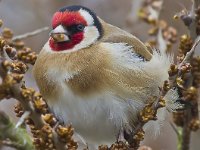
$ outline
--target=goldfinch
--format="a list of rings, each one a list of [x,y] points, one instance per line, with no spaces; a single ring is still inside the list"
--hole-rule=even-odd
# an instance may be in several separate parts
[[[136,124],[138,112],[142,109],[151,96],[159,96],[159,89],[168,78],[168,68],[172,59],[163,52],[156,52],[150,53],[146,46],[136,37],[119,28],[109,24],[104,21],[88,8],[81,6],[69,6],[60,9],[53,15],[52,22],[52,26],[53,30],[50,32],[50,36],[40,53],[33,69],[33,73],[39,88],[43,96],[46,100],[50,108],[61,122],[72,125],[77,133],[81,135],[89,144],[102,144],[114,142],[121,131],[125,131],[132,130]]]

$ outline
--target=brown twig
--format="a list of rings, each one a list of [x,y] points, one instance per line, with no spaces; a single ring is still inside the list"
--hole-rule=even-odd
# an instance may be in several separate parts
[[[182,132],[182,145],[181,143],[182,147],[182,150],[188,150],[190,149],[190,145],[191,131],[188,125],[191,120],[191,111],[190,109],[185,111],[184,112],[184,124]]]
[[[195,42],[194,43],[192,49],[188,52],[187,53],[184,59],[180,65],[179,64],[179,68],[184,63],[192,63],[194,55],[194,52],[196,48],[200,41],[200,39],[198,36],[197,29],[199,25],[199,21],[197,15],[200,15],[196,13],[199,8],[200,4],[200,0],[194,0],[193,3],[192,8],[190,12],[182,15],[181,18],[185,25],[188,27],[191,39]],[[190,146],[191,130],[190,126],[191,122],[192,119],[197,116],[192,115],[192,109],[199,109],[197,108],[190,108],[183,111],[184,118],[183,118],[182,137],[181,137],[182,139],[181,150],[189,150]],[[195,86],[193,85],[194,81],[194,77],[193,74],[190,74],[190,80],[188,80],[185,88],[187,89],[190,87]],[[194,107],[196,107],[198,106],[195,106],[193,103]],[[191,97],[190,100],[191,101],[192,101]],[[195,103],[197,103],[196,101]]]
[[[41,128],[43,127],[45,123],[44,122],[41,117],[41,114],[37,113],[31,105],[32,104],[27,102],[27,99],[24,98],[21,93],[21,86],[22,82],[18,83],[10,87],[10,92],[12,93],[12,97],[17,99],[18,100],[19,100],[23,107],[25,111],[30,111],[30,116],[33,120],[34,122],[36,127],[40,129]],[[2,56],[0,60],[0,64],[1,64],[5,61],[10,60],[10,58],[9,58],[4,50],[1,51],[2,55],[0,56]],[[0,65],[0,77],[3,79],[5,79],[7,75],[7,73],[3,67],[4,66]]]

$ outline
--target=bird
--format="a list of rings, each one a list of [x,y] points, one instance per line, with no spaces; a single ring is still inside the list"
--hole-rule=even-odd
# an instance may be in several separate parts
[[[66,124],[72,124],[76,132],[89,144],[95,145],[115,142],[118,135],[123,131],[129,131],[133,130],[137,123],[138,119],[137,114],[145,105],[151,96],[158,96],[164,81],[168,79],[168,69],[173,59],[164,52],[154,50],[149,50],[145,44],[133,35],[121,29],[106,22],[98,16],[93,11],[86,7],[77,5],[63,7],[55,12],[52,18],[52,31],[50,32],[48,40],[40,52],[33,68],[33,74],[40,91],[42,95],[45,99],[50,109],[60,121]]]

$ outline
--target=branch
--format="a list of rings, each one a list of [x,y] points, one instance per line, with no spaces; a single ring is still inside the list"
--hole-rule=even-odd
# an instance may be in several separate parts
[[[196,49],[196,48],[200,42],[200,36],[198,37],[197,37],[193,45],[191,50],[190,51],[186,53],[186,55],[183,60],[179,65],[179,69],[182,65],[183,67],[183,64],[188,63],[190,62]]]
[[[41,117],[41,114],[37,113],[31,105],[31,103],[28,103],[27,99],[24,97],[23,96],[21,91],[22,89],[21,90],[22,83],[20,82],[21,83],[17,83],[12,86],[9,87],[10,93],[12,93],[12,97],[18,100],[22,105],[25,111],[30,111],[30,116],[33,120],[35,124],[36,128],[40,129],[41,128],[44,126],[44,122]],[[0,64],[1,64],[6,61],[10,61],[10,59],[7,54],[5,50],[3,49],[1,52],[2,56],[0,60]],[[4,79],[8,78],[7,73],[7,72],[3,66],[4,65],[0,65],[0,76],[3,80]],[[10,80],[12,80],[11,78]]]
[[[181,139],[182,144],[180,149],[183,150],[189,150],[190,146],[191,131],[195,131],[191,128],[192,123],[192,119],[196,119],[198,115],[198,110],[197,106],[198,96],[197,92],[194,91],[198,88],[199,88],[198,83],[197,84],[193,81],[199,77],[194,74],[200,73],[199,72],[199,70],[195,70],[194,53],[196,48],[200,41],[200,37],[198,37],[199,33],[199,29],[200,13],[199,15],[200,7],[199,9],[200,4],[200,0],[194,0],[193,3],[191,11],[188,13],[184,13],[180,16],[185,25],[188,27],[191,39],[194,41],[193,45],[190,51],[187,52],[183,60],[179,65],[178,68],[180,69],[183,65],[187,63],[191,63],[193,68],[193,72],[191,72],[185,81],[183,88],[187,91],[181,91],[182,94],[187,93],[188,90],[193,89],[192,96],[188,96],[192,94],[190,94],[183,96],[184,97],[182,98],[191,103],[192,107],[184,110],[183,113],[184,117],[182,119],[183,123],[182,128],[182,133],[179,139]],[[182,43],[182,46],[184,50],[184,44],[187,45],[186,43]],[[179,70],[178,74],[180,77],[181,73]],[[193,111],[197,109],[197,113]],[[198,67],[198,63],[197,61],[197,65]],[[199,128],[198,126],[197,129]]]
[[[16,36],[12,38],[13,41],[18,40],[23,40],[23,39],[37,35],[45,31],[49,30],[49,27],[44,27],[39,29],[38,29],[34,31],[30,32],[20,35]]]
[[[165,99],[164,101],[163,97],[165,93],[166,92],[161,91],[159,96],[157,97],[152,97],[148,102],[144,108],[139,112],[138,117],[138,123],[135,127],[133,131],[129,136],[128,134],[129,138],[127,140],[130,146],[130,148],[133,148],[134,150],[139,148],[140,142],[144,139],[144,135],[143,126],[147,123],[152,120],[157,120],[157,112],[159,108],[165,107]]]

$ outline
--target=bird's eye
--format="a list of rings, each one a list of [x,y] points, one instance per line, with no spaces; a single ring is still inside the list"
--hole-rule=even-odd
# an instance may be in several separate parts
[[[83,24],[79,24],[78,23],[77,28],[79,31],[83,31],[85,26]]]

